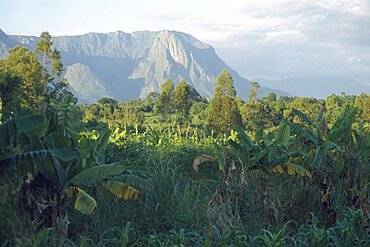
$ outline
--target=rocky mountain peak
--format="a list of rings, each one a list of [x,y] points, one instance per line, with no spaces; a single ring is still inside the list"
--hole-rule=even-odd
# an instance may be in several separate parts
[[[86,102],[91,102],[100,97],[108,95],[118,100],[134,99],[139,97],[144,98],[152,91],[159,92],[163,82],[171,78],[176,85],[181,79],[185,80],[197,90],[199,94],[208,98],[212,97],[216,79],[219,73],[226,69],[232,74],[239,96],[245,98],[250,88],[248,80],[241,77],[221,60],[211,46],[198,40],[189,34],[169,30],[155,31],[141,31],[130,33],[119,31],[107,33],[89,33],[82,35],[53,37],[54,47],[62,52],[62,60],[67,69],[66,76],[76,94]],[[32,49],[39,40],[39,37],[14,35],[8,36],[4,35],[9,39],[18,44],[18,42]],[[5,45],[3,50],[11,48]]]
[[[187,65],[187,55],[184,49],[183,45],[180,40],[176,39],[170,32],[166,31],[161,31],[154,40],[149,50],[148,55],[146,59],[149,62],[154,62],[159,61],[168,66],[171,62],[170,59],[177,63],[181,64],[185,66]]]

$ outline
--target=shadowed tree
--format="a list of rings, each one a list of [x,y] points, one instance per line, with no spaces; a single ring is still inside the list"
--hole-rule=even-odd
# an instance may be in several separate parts
[[[269,93],[269,95],[267,97],[267,99],[271,102],[278,100],[277,99],[277,97],[275,93],[273,92]]]
[[[192,105],[192,102],[190,98],[191,88],[191,87],[185,80],[181,80],[176,87],[173,97],[173,101],[175,112],[180,114],[186,117],[187,116],[189,115],[189,111]]]
[[[166,114],[171,114],[173,111],[173,106],[172,97],[174,89],[174,85],[171,79],[168,79],[166,82],[161,85],[161,93],[158,99],[157,104],[157,110],[159,113]]]

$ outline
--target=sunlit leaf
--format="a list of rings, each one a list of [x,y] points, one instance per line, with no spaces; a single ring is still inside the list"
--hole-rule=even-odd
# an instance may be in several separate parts
[[[296,175],[312,178],[312,175],[308,170],[301,166],[289,163],[287,164],[278,165],[270,170],[274,173],[286,174],[291,176]]]
[[[322,196],[321,201],[321,202],[325,202],[329,199],[332,194],[333,193],[329,191],[329,192],[326,193]]]
[[[200,155],[194,159],[192,163],[193,168],[197,173],[199,170],[199,166],[205,162],[217,162],[217,158],[216,160],[214,157],[207,155],[204,154]]]
[[[110,191],[111,192],[117,197],[120,199],[132,201],[137,201],[139,197],[140,193],[140,192],[132,187],[125,184],[121,182],[117,181],[107,181],[102,183],[103,187]]]
[[[292,109],[290,115],[299,117],[302,120],[307,123],[311,125],[312,123],[312,121],[307,115],[300,111],[296,109]]]
[[[68,197],[73,199],[74,200],[75,200],[74,208],[84,214],[91,214],[94,210],[96,208],[97,204],[94,198],[92,197],[83,190],[77,187],[68,187],[66,191]]]

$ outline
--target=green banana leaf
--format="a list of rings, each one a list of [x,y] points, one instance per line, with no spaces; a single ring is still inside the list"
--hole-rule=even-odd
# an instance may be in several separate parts
[[[117,162],[112,164],[102,165],[85,169],[70,179],[69,183],[76,186],[84,186],[88,187],[94,184],[96,184],[102,182],[102,181],[122,174],[126,171],[126,167]]]

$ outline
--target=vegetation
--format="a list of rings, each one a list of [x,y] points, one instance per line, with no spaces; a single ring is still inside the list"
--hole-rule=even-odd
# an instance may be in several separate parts
[[[230,132],[230,130],[234,128],[241,123],[241,117],[237,106],[236,95],[236,90],[235,90],[232,77],[228,71],[224,70],[217,79],[213,97],[210,103],[210,109],[208,115],[208,123],[209,127],[218,131],[225,133]]]
[[[260,88],[256,82],[247,102],[237,97],[232,78],[225,69],[217,79],[214,97],[209,102],[185,81],[175,84],[170,80],[163,83],[161,93],[150,93],[146,99],[121,102],[105,97],[90,105],[77,105],[77,100],[68,92],[65,82],[61,77],[62,66],[59,52],[51,49],[52,42],[48,33],[43,33],[35,53],[23,47],[12,48],[6,59],[0,61],[1,107],[0,144],[0,242],[2,246],[263,246],[366,246],[370,243],[369,190],[370,156],[370,95],[334,95],[324,99],[277,96],[273,93],[259,99]]]

